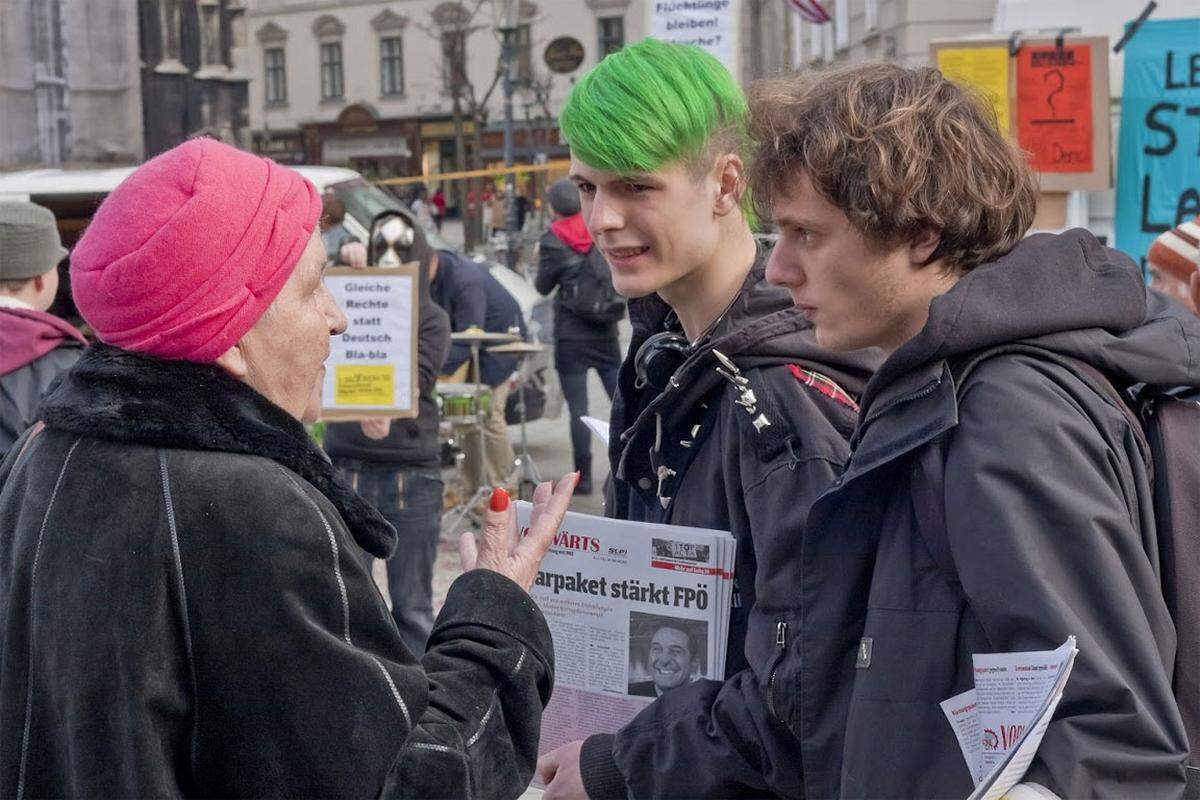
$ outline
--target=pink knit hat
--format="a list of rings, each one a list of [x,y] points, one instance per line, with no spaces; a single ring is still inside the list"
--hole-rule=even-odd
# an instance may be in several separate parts
[[[211,139],[193,139],[141,165],[104,200],[70,257],[72,290],[77,308],[103,343],[170,359],[211,362],[235,344],[261,317],[292,273],[308,243],[321,212],[321,201],[314,187],[296,171]]]

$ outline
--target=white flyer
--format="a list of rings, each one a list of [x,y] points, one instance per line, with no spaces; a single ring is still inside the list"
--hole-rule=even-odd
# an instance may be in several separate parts
[[[976,697],[976,689],[970,689],[942,702],[940,706],[951,725],[972,777],[974,786],[978,786],[983,776],[982,765],[982,732]]]
[[[944,701],[940,705],[954,731],[976,788],[968,800],[998,800],[1020,781],[1032,760],[1061,698],[1077,653],[1075,637],[1071,636],[1056,650],[1015,653],[975,654],[973,658],[975,688]]]
[[[607,447],[610,440],[610,424],[607,422],[592,416],[583,415],[579,418],[597,438]]]

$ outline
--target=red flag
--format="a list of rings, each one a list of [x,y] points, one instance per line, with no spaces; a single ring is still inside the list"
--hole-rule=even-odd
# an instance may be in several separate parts
[[[823,24],[831,21],[831,17],[818,0],[787,0],[789,6],[806,21],[813,24]]]

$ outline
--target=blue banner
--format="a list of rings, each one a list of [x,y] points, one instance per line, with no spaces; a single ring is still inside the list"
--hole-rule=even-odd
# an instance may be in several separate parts
[[[1143,265],[1150,245],[1158,234],[1200,214],[1200,19],[1148,20],[1124,48],[1124,78],[1118,155],[1115,234],[1116,246]]]

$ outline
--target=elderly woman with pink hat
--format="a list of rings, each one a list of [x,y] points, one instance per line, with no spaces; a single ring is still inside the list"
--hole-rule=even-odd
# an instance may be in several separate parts
[[[41,406],[40,421],[20,438],[0,466],[0,794],[7,796],[516,796],[533,773],[541,711],[552,686],[553,650],[546,623],[526,592],[568,502],[577,475],[539,487],[532,533],[519,542],[506,494],[496,493],[478,549],[471,537],[461,543],[466,571],[452,586],[425,653],[407,652],[365,565],[393,548],[395,533],[379,514],[344,484],[300,423],[315,418],[329,338],[344,331],[346,319],[321,282],[326,257],[316,230],[321,199],[298,173],[212,140],[191,141],[144,164],[106,199],[71,257],[75,304],[99,338]]]

